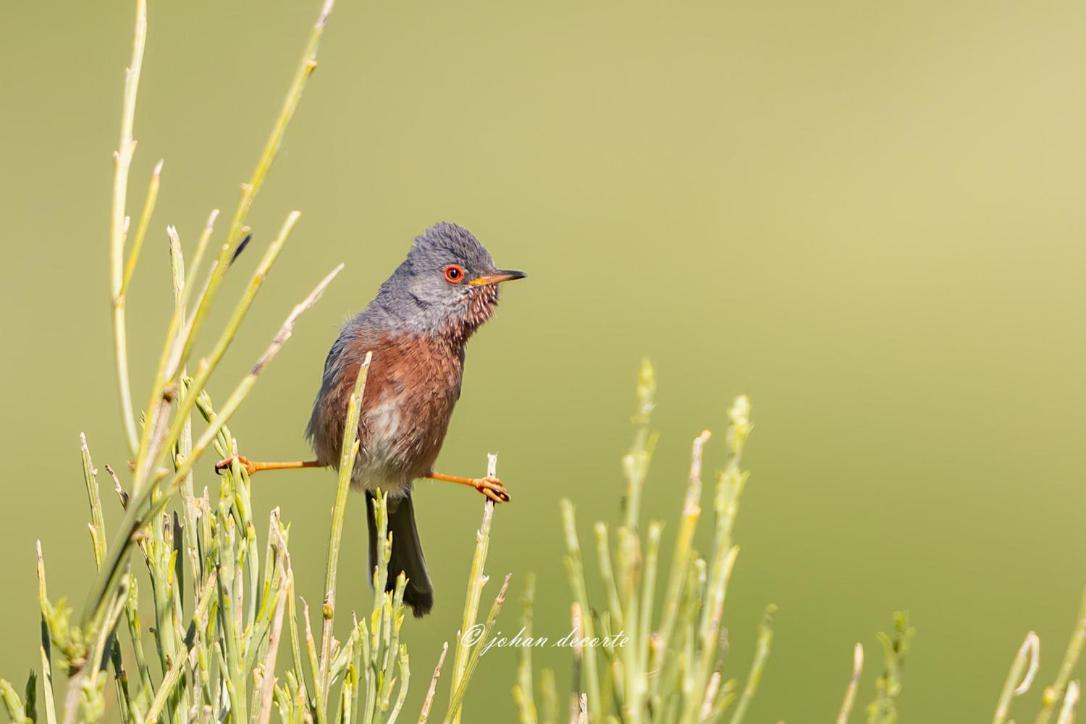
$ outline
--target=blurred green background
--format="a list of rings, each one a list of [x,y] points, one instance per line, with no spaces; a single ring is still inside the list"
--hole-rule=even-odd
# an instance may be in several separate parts
[[[221,398],[261,351],[288,310],[337,261],[348,267],[275,362],[231,427],[254,458],[306,455],[302,434],[327,348],[344,320],[364,305],[421,229],[442,218],[474,229],[501,264],[527,270],[530,279],[507,288],[496,317],[471,343],[464,392],[440,461],[442,471],[481,474],[487,451],[497,451],[514,502],[498,511],[488,570],[539,577],[538,631],[557,636],[569,629],[557,500],[572,496],[582,524],[616,516],[638,359],[647,354],[658,365],[660,446],[645,507],[671,522],[680,506],[690,439],[705,426],[723,433],[725,404],[738,392],[752,395],[756,428],[748,457],[753,476],[739,518],[740,557],[728,602],[733,672],[745,674],[763,606],[778,603],[775,647],[750,721],[828,721],[837,710],[857,640],[869,650],[861,702],[869,698],[879,661],[874,633],[889,626],[892,609],[907,608],[920,632],[907,668],[902,712],[910,722],[974,721],[989,716],[1014,651],[1029,628],[1042,636],[1042,680],[1053,678],[1085,578],[1083,465],[1086,221],[1086,7],[1072,2],[733,2],[361,3],[340,1],[322,47],[321,64],[252,217],[258,252],[292,208],[304,211],[301,223],[212,391]],[[3,596],[0,602],[0,673],[20,679],[37,659],[33,540],[44,541],[51,593],[81,601],[92,569],[77,444],[85,430],[97,462],[124,467],[108,322],[106,247],[111,165],[133,14],[129,2],[4,3],[0,10],[1,286],[5,353],[0,358]],[[155,160],[166,158],[159,212],[129,304],[135,397],[144,399],[168,304],[164,225],[176,224],[190,249],[210,208],[231,209],[261,147],[317,10],[316,2],[153,2],[137,129],[134,205]],[[415,711],[440,647],[455,632],[481,500],[453,487],[423,482],[416,503],[439,598],[434,616],[407,624]],[[279,504],[290,522],[299,591],[318,600],[334,478],[324,471],[258,477],[258,515]],[[468,722],[510,722],[513,652],[488,653],[467,703]],[[358,497],[350,512],[341,600],[368,606]],[[568,682],[566,651],[541,656]],[[499,628],[517,631],[516,606],[508,607]]]

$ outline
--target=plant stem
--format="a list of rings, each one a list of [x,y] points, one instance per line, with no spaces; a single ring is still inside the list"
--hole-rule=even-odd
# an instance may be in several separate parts
[[[232,254],[243,235],[245,222],[254,201],[277,155],[286,131],[298,107],[308,79],[317,68],[317,52],[320,40],[334,5],[334,0],[325,0],[317,20],[312,29],[302,56],[302,60],[296,71],[281,108],[260,156],[250,178],[242,187],[242,194],[231,221],[225,241],[221,248],[204,294],[194,314],[193,327],[199,328],[208,312],[224,277]],[[187,359],[191,351],[193,339],[189,338],[185,345],[181,359]]]
[[[473,647],[461,681],[452,694],[449,711],[446,715],[445,724],[459,720],[464,696],[469,682],[478,664],[481,654],[490,639],[498,615],[502,609],[509,584],[511,574],[507,574],[486,618],[481,635]]]
[[[138,432],[133,408],[128,365],[124,289],[124,251],[128,222],[126,214],[126,204],[129,173],[136,143],[133,137],[134,118],[147,32],[147,15],[146,0],[136,0],[136,14],[131,61],[126,69],[119,144],[114,156],[114,172],[110,232],[110,284],[112,308],[114,350],[119,393],[125,432],[131,455],[135,455],[138,445]]]
[[[457,691],[464,680],[471,646],[466,640],[475,625],[477,618],[482,589],[488,579],[484,571],[489,545],[490,532],[495,504],[487,499],[484,503],[481,525],[476,534],[476,545],[469,573],[468,586],[464,608],[455,651],[450,688],[450,702],[446,719],[452,718],[454,724],[459,724],[460,718],[459,706],[455,712],[453,708]],[[488,457],[487,476],[496,477],[497,456],[489,453]]]
[[[769,655],[773,636],[771,625],[772,617],[777,607],[770,603],[766,610],[759,628],[755,657],[744,689],[731,720],[731,724],[740,724],[743,720],[759,684]]]
[[[323,622],[318,690],[319,704],[322,710],[326,710],[330,685],[329,668],[331,663],[334,613],[335,609],[338,562],[347,498],[359,449],[358,430],[361,408],[372,352],[368,352],[359,368],[353,391],[348,401],[339,468],[339,481],[332,516],[322,610]],[[383,591],[377,591],[375,595],[384,596]]]
[[[1056,679],[1053,684],[1046,688],[1042,698],[1042,710],[1036,720],[1036,724],[1047,724],[1057,704],[1063,696],[1075,667],[1082,653],[1083,648],[1086,643],[1086,589],[1084,589],[1074,628]]]
[[[428,719],[436,693],[437,685],[448,650],[448,641],[443,643],[442,650],[432,676],[420,713],[418,724],[425,724]]]
[[[853,670],[849,682],[837,719],[837,724],[847,724],[849,718],[854,704],[862,673],[864,654],[864,650],[861,644],[857,643],[854,648]]]
[[[1039,638],[1035,632],[1030,631],[1018,650],[1004,684],[993,719],[993,724],[1003,724],[1007,719],[1011,702],[1014,697],[1023,694],[1028,690],[1037,671],[1039,655]]]

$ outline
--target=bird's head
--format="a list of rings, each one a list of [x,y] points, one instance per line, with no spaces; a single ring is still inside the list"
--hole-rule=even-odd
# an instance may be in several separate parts
[[[379,297],[394,305],[395,316],[417,330],[447,335],[461,342],[490,317],[498,300],[498,285],[503,282],[524,278],[525,274],[519,271],[497,268],[490,253],[467,229],[448,222],[442,222],[432,226],[415,239],[406,259],[382,287]]]

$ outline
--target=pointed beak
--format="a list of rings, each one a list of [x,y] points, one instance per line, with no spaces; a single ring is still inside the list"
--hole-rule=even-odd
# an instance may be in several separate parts
[[[481,276],[469,281],[469,285],[473,286],[490,285],[497,284],[503,282],[521,279],[526,277],[526,274],[520,271],[512,270],[498,270],[493,273]]]

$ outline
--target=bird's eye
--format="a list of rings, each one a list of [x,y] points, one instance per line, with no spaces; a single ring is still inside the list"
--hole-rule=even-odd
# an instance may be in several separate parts
[[[455,264],[449,264],[444,267],[443,273],[446,281],[453,284],[458,284],[462,282],[466,275],[465,270],[462,266]]]

